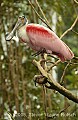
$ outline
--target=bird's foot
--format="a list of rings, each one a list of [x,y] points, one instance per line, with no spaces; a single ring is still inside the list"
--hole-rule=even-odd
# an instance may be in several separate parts
[[[35,57],[43,53],[47,53],[46,52],[45,48],[42,49],[37,52],[31,55],[34,56],[35,56]]]

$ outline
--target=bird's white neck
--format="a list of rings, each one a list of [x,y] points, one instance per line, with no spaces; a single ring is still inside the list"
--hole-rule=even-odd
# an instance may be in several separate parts
[[[23,42],[29,43],[29,39],[26,31],[26,23],[25,25],[18,29],[17,34],[19,38],[23,40]]]

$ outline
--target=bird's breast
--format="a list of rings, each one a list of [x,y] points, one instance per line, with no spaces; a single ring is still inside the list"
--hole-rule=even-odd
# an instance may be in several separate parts
[[[24,26],[20,28],[17,32],[18,37],[24,42],[29,43],[29,38],[26,31],[26,26]]]

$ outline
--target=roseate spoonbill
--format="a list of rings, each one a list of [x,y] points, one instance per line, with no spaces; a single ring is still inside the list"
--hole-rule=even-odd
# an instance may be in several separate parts
[[[46,51],[46,53],[51,53],[58,56],[61,60],[62,61],[64,62],[66,60],[71,60],[74,56],[73,52],[70,49],[65,43],[61,40],[60,39],[55,33],[48,28],[43,26],[39,24],[36,24],[32,23],[28,24],[28,20],[23,16],[22,16],[20,17],[19,17],[17,22],[14,28],[10,34],[6,37],[6,40],[8,40],[12,39],[13,35],[14,37],[14,33],[17,29],[17,33],[20,40],[26,43],[28,43],[29,46],[34,50],[39,51],[45,49]]]

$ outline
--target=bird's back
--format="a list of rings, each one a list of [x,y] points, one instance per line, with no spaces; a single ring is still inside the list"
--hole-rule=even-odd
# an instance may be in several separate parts
[[[26,31],[28,36],[30,40],[31,45],[32,43],[33,48],[35,48],[35,46],[39,48],[46,48],[44,49],[52,51],[57,54],[58,54],[58,56],[62,55],[62,59],[64,57],[68,60],[72,59],[74,55],[73,53],[67,45],[61,40],[60,39],[55,33],[48,28],[38,24],[35,24],[31,23],[33,24],[28,24],[26,27]]]

